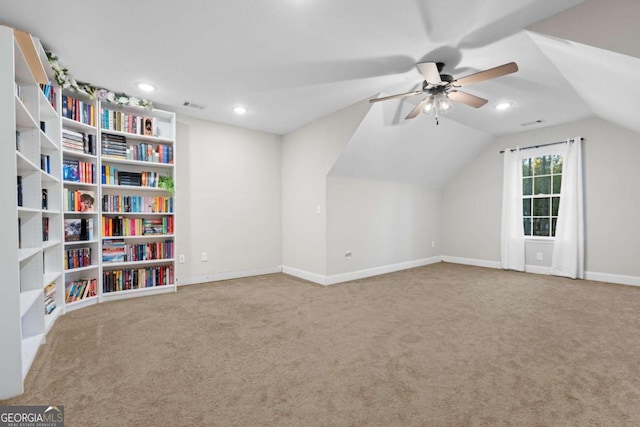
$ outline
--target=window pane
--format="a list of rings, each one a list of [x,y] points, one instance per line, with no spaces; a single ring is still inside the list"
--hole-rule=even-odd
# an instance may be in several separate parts
[[[552,236],[555,236],[556,234],[556,230],[557,218],[552,218]]]
[[[524,219],[523,217],[524,227],[524,235],[526,236],[530,236],[531,234],[531,218],[529,217],[525,217]]]
[[[531,216],[531,199],[529,198],[524,198],[523,201],[523,216]]]
[[[534,178],[534,183],[533,194],[550,194],[551,188],[551,179],[550,175],[545,177],[538,177]]]
[[[523,177],[532,176],[532,167],[531,162],[532,164],[532,159],[530,158],[526,159],[523,159],[523,168],[522,173],[523,171]]]
[[[533,236],[549,236],[550,228],[550,218],[533,218]]]
[[[553,194],[560,194],[561,190],[561,185],[562,175],[554,175],[552,176],[553,180]]]
[[[533,216],[550,216],[550,198],[534,198],[533,201]]]
[[[552,211],[551,215],[554,216],[558,216],[559,206],[560,202],[560,198],[558,197],[553,197],[552,200]]]
[[[554,155],[552,156],[553,168],[553,173],[562,173],[563,161],[563,159],[561,155]]]
[[[532,193],[532,184],[533,178],[524,178],[523,181],[523,195],[531,195]]]
[[[533,160],[533,169],[534,175],[538,175],[549,174],[551,173],[551,155],[546,156],[538,157]]]

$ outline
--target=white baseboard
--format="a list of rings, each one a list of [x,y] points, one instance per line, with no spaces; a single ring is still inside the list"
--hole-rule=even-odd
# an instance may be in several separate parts
[[[630,276],[614,274],[593,272],[587,271],[585,274],[585,279],[588,280],[619,284],[633,286],[640,286],[640,277],[636,276]],[[457,257],[443,256],[441,261],[448,262],[483,267],[501,269],[501,262],[472,259]],[[551,267],[526,265],[526,273],[551,275]]]
[[[612,274],[606,273],[588,272],[588,270],[585,274],[585,279],[589,280],[607,282],[612,283],[633,286],[640,286],[640,277],[635,276],[631,276]]]
[[[541,266],[530,265],[526,265],[525,268],[525,272],[529,273],[545,275],[551,275],[551,267]]]
[[[299,278],[323,285],[332,285],[359,279],[408,269],[423,266],[440,262],[442,258],[439,256],[434,257],[410,261],[351,272],[327,276],[298,269],[286,266],[282,266],[282,272]]]
[[[332,275],[326,277],[326,284],[331,285],[345,282],[360,279],[384,274],[432,264],[443,261],[440,256],[439,256],[410,261],[389,265],[340,274]]]
[[[282,266],[282,272],[289,275],[305,280],[319,284],[326,285],[326,276],[298,269],[291,267],[286,266]]]
[[[501,269],[501,263],[497,261],[482,260],[458,257],[446,256],[442,256],[442,261],[447,262],[459,264],[469,265],[488,268]]]
[[[234,271],[200,276],[191,277],[186,279],[179,279],[178,286],[190,285],[225,280],[235,279],[282,272],[282,266],[274,266],[272,267],[267,267],[255,269]]]

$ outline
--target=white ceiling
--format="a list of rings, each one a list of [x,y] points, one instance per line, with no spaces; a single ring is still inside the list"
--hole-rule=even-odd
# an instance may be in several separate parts
[[[575,106],[576,97],[530,39],[521,30],[583,1],[581,0],[493,0],[489,1],[457,0],[407,0],[400,2],[388,0],[194,0],[179,2],[164,0],[111,0],[107,2],[80,0],[0,0],[0,21],[27,31],[40,38],[47,49],[53,51],[76,79],[137,96],[145,96],[134,85],[140,81],[149,81],[159,89],[149,97],[159,107],[200,118],[278,134],[283,134],[381,91],[408,90],[421,81],[414,64],[420,61],[440,61],[446,63],[445,71],[457,77],[514,60],[521,66],[518,74],[467,88],[471,93],[488,98],[491,102],[480,115],[463,105],[452,118],[492,134],[515,131],[519,120],[536,119],[551,93],[568,103],[546,112],[549,117],[566,112],[569,105]],[[501,99],[512,99],[519,107],[510,121],[490,119],[491,105]],[[184,100],[208,106],[204,111],[181,108]],[[249,114],[238,118],[231,110],[238,103],[249,108]]]
[[[458,103],[437,128],[432,118],[422,114],[410,122],[402,119],[421,97],[375,104],[348,148],[332,172],[350,175],[357,173],[376,179],[398,179],[440,185],[460,166],[460,157],[450,160],[451,147],[464,147],[465,159],[489,141],[491,136],[529,130],[523,123],[542,120],[536,127],[549,126],[595,115],[640,132],[640,122],[634,115],[640,108],[640,24],[640,3],[636,0],[273,0],[193,0],[178,2],[166,0],[115,0],[105,1],[73,0],[0,0],[0,22],[23,29],[40,38],[77,80],[144,98],[134,84],[145,80],[159,89],[148,97],[156,106],[189,116],[282,135],[363,99],[413,90],[422,80],[414,65],[423,61],[445,62],[445,72],[459,77],[515,60],[520,67],[517,73],[465,87],[466,92],[489,99],[489,103],[478,110]],[[514,108],[500,113],[492,107],[505,99],[514,103]],[[239,103],[250,109],[246,116],[236,116],[231,109]],[[202,111],[181,107],[184,100],[208,106]],[[441,159],[425,166],[414,159],[435,159],[437,154]],[[371,166],[387,161],[388,169],[384,173]],[[404,141],[391,151],[385,141]],[[384,135],[379,142],[373,136]]]

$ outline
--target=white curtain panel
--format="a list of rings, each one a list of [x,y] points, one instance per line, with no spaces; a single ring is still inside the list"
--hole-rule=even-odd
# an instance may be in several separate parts
[[[560,201],[551,268],[551,274],[577,279],[584,279],[584,215],[581,137],[568,140],[563,157],[563,168]]]
[[[501,246],[501,265],[503,269],[508,269],[520,271],[525,271],[525,244],[523,228],[522,178],[522,163],[520,150],[512,151],[507,148],[504,152],[503,194],[502,209]]]

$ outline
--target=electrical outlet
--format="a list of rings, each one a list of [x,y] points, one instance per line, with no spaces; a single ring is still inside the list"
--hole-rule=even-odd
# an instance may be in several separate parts
[[[185,256],[184,254],[180,254],[179,257],[179,263],[185,263]]]
[[[432,247],[435,247],[436,243],[435,241],[432,241],[431,244]]]
[[[536,255],[536,260],[540,260],[539,261],[543,260],[543,253],[539,252],[537,252]]]
[[[201,255],[201,260],[202,262],[206,262],[208,260],[208,256],[207,252],[202,252]]]

